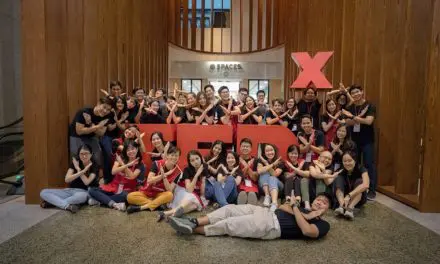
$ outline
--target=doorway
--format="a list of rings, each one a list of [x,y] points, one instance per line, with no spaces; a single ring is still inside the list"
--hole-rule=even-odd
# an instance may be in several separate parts
[[[229,88],[230,94],[233,97],[231,98],[237,99],[238,97],[238,91],[240,87],[241,80],[209,80],[209,83],[214,86],[215,91],[219,91],[217,90],[222,86],[226,86]]]

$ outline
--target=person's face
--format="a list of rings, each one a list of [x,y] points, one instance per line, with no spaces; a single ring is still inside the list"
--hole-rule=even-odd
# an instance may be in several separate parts
[[[79,153],[79,157],[83,164],[88,164],[90,161],[92,155],[89,151],[85,149],[81,149]]]
[[[287,107],[288,109],[292,109],[294,107],[295,103],[294,99],[289,99],[287,102]]]
[[[282,112],[283,108],[282,104],[281,104],[277,101],[273,104],[273,108],[276,113],[278,113]]]
[[[208,87],[205,91],[206,96],[209,98],[215,97],[214,96],[214,90],[210,87]]]
[[[172,108],[176,103],[176,101],[172,99],[168,98],[167,102]]]
[[[240,150],[241,154],[245,155],[249,155],[251,151],[252,147],[249,143],[245,142],[242,142],[240,146]]]
[[[270,145],[266,145],[265,148],[265,156],[270,160],[272,160],[275,156],[275,149]]]
[[[295,148],[294,150],[288,153],[288,157],[290,161],[295,162],[297,161],[299,155],[298,154],[297,150]]]
[[[344,139],[347,135],[347,130],[345,126],[341,127],[337,130],[337,138],[341,140],[342,139]]]
[[[224,89],[220,92],[220,96],[222,100],[228,100],[230,96],[229,91],[228,89]]]
[[[350,92],[350,93],[352,97],[355,102],[360,100],[362,99],[363,93],[360,89],[352,89]]]
[[[190,105],[195,103],[195,99],[193,95],[191,94],[187,96],[187,101],[189,105],[190,103]]]
[[[136,134],[136,130],[137,132],[136,128],[132,127],[129,128],[124,131],[124,135],[126,139],[131,139],[135,138]]]
[[[172,153],[166,154],[165,158],[167,162],[171,163],[173,166],[176,165],[179,159],[179,157],[180,153],[178,152],[174,153]]]
[[[152,145],[155,147],[157,147],[163,145],[162,139],[159,137],[160,136],[156,134],[152,136],[151,141]]]
[[[123,99],[118,99],[117,103],[116,104],[117,110],[122,111],[124,108],[124,104],[122,100]]]
[[[151,109],[156,112],[158,112],[159,108],[159,103],[156,101],[155,101],[151,103]]]
[[[312,129],[312,123],[310,119],[308,118],[303,118],[301,122],[301,126],[303,130],[307,133],[311,133]]]
[[[232,153],[228,153],[226,158],[226,162],[229,167],[231,167],[235,166],[236,161],[234,155]]]
[[[189,158],[191,166],[192,166],[196,169],[198,169],[202,164],[201,158],[197,155],[190,155],[190,158]]]
[[[206,97],[202,95],[202,96],[199,97],[199,102],[200,106],[205,106],[207,105],[207,101]]]
[[[214,156],[218,156],[222,151],[222,148],[221,144],[216,144],[215,146],[214,144],[212,151]]]
[[[98,111],[98,115],[101,117],[103,117],[110,113],[110,112],[112,108],[110,105],[106,104],[99,104],[97,109]]]
[[[254,101],[251,99],[253,98],[247,97],[245,100],[246,107],[250,109],[254,108]]]
[[[135,106],[135,102],[133,98],[131,98],[127,100],[127,108],[129,109],[133,109]]]
[[[338,100],[338,104],[341,105],[346,105],[347,99],[345,95],[343,95],[339,97]]]
[[[312,206],[311,206],[313,211],[322,210],[326,211],[329,207],[330,205],[328,200],[327,197],[323,196],[319,196],[313,201]]]
[[[113,86],[111,89],[111,92],[112,96],[117,97],[115,96],[120,96],[120,95],[122,91],[121,87],[119,85],[115,85],[117,86]]]
[[[354,168],[356,163],[354,159],[348,154],[345,154],[342,159],[344,168],[348,171],[353,171]]]
[[[330,152],[326,151],[325,151],[320,154],[319,161],[326,167],[330,166],[332,162],[332,154]]]
[[[155,93],[155,97],[159,98],[163,96],[163,91],[161,90],[157,90]]]
[[[183,105],[186,104],[187,100],[185,96],[182,94],[180,95],[179,95],[178,99],[178,103]]]
[[[260,102],[264,102],[265,100],[265,95],[262,93],[258,93],[257,96],[258,101]]]
[[[138,151],[139,150],[135,147],[131,145],[129,145],[127,149],[127,156],[131,159],[135,159],[137,155]]]
[[[334,113],[336,110],[336,105],[334,101],[332,100],[328,102],[327,107],[328,111],[330,111],[330,113]]]
[[[247,91],[242,91],[239,93],[239,97],[240,101],[244,101],[245,99],[248,95]]]
[[[311,101],[315,100],[315,94],[314,90],[310,89],[309,89],[306,91],[305,98],[307,101]]]
[[[144,99],[145,93],[142,89],[140,89],[136,91],[135,94],[135,95],[137,99],[138,100],[140,101]]]

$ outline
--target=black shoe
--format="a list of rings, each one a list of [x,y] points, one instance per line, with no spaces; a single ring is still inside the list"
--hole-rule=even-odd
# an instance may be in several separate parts
[[[70,205],[65,209],[68,211],[74,214],[78,212],[79,211],[79,207],[76,205]]]
[[[183,218],[170,217],[168,222],[172,228],[176,230],[179,233],[183,234],[188,235],[193,233],[194,224],[187,219]]]
[[[164,211],[159,211],[158,215],[157,222],[160,222],[166,218],[165,215]]]
[[[155,209],[155,210],[160,211],[166,211],[168,209],[166,205],[160,205],[160,206]]]
[[[367,195],[367,200],[372,201],[374,201],[376,197],[376,193],[374,192],[368,192]]]
[[[140,206],[134,205],[130,205],[126,210],[127,214],[131,214],[136,212],[140,212],[141,210]]]

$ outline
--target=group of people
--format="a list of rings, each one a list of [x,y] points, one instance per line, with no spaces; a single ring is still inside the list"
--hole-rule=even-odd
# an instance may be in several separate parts
[[[110,89],[94,108],[79,109],[71,124],[69,132],[72,161],[64,179],[70,186],[65,189],[45,189],[41,191],[42,207],[55,206],[75,213],[81,204],[100,205],[126,212],[130,214],[145,210],[158,212],[158,222],[165,220],[181,234],[198,233],[208,236],[223,235],[268,239],[279,238],[320,238],[328,232],[330,227],[321,217],[329,208],[333,208],[336,215],[350,219],[354,219],[354,208],[362,206],[368,198],[375,199],[374,126],[375,107],[364,99],[362,88],[358,86],[342,87],[329,93],[331,97],[325,102],[325,114],[320,116],[321,108],[315,89],[309,88],[304,91],[304,97],[297,103],[292,97],[286,101],[274,99],[271,106],[266,105],[264,91],[259,91],[257,101],[248,95],[247,89],[241,88],[237,100],[230,98],[229,89],[223,85],[218,91],[219,97],[215,96],[213,87],[209,85],[196,95],[174,89],[175,95],[165,97],[163,89],[146,97],[143,89],[135,89],[133,96],[123,96],[120,82],[111,82]],[[277,146],[270,144],[254,145],[250,139],[243,138],[236,149],[227,149],[225,144],[218,140],[212,143],[209,154],[205,157],[197,150],[188,151],[186,158],[187,164],[183,169],[178,166],[180,150],[170,142],[166,142],[160,132],[152,132],[150,139],[154,150],[147,152],[142,139],[143,135],[134,123],[177,123],[186,122],[198,124],[253,124],[280,125],[287,127],[297,136],[299,144],[289,146],[286,160],[282,159]],[[201,218],[189,218],[184,215],[196,210],[202,210],[211,203],[217,210]],[[142,153],[148,153],[153,164],[147,169],[142,160]],[[255,147],[259,148],[259,154],[256,158],[250,154]],[[263,207],[258,206],[258,197],[262,197]],[[279,200],[285,201],[280,206]]]

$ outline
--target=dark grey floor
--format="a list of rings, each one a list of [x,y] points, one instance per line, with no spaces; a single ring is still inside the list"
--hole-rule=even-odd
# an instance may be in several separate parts
[[[369,203],[357,216],[354,222],[348,222],[342,219],[336,219],[330,214],[326,218],[331,224],[331,229],[327,237],[320,241],[288,241],[282,240],[262,241],[223,237],[208,238],[201,236],[180,237],[165,223],[155,223],[155,213],[140,213],[128,216],[120,212],[104,208],[85,208],[75,215],[62,211],[0,245],[0,263],[179,263],[349,263],[440,263],[440,236],[429,230],[377,203]]]

